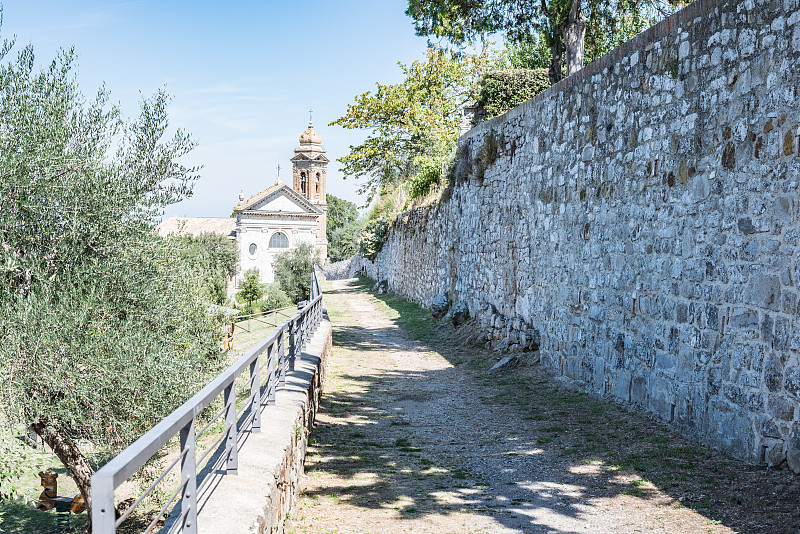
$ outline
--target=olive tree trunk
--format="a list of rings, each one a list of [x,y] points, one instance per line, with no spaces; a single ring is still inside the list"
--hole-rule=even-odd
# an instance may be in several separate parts
[[[52,450],[70,473],[84,499],[86,505],[88,518],[87,525],[87,533],[91,533],[91,477],[95,472],[74,441],[68,436],[60,432],[47,422],[45,418],[41,418],[30,426]]]

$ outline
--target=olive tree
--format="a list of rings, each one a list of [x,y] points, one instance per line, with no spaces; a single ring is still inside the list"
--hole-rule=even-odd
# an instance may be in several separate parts
[[[94,97],[84,98],[75,81],[73,51],[64,50],[44,69],[35,68],[33,47],[27,46],[11,59],[12,43],[4,41],[0,54],[0,310],[0,411],[15,425],[30,427],[49,445],[73,477],[87,503],[91,506],[90,479],[98,462],[128,445],[200,387],[220,365],[219,326],[208,314],[206,292],[188,272],[193,268],[152,229],[166,206],[190,194],[198,169],[182,166],[179,159],[194,146],[188,135],[179,129],[168,136],[167,96],[162,90],[142,100],[139,118],[124,119],[118,107],[109,105],[107,92],[101,88]],[[88,441],[97,455],[88,458],[79,443]]]

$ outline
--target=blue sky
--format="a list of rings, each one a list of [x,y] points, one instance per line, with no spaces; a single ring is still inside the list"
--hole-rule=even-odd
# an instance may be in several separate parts
[[[78,80],[84,94],[92,95],[103,82],[128,116],[136,115],[141,94],[149,95],[162,86],[174,97],[169,110],[171,124],[189,131],[200,145],[186,161],[205,166],[193,197],[168,208],[166,215],[229,216],[242,188],[250,196],[274,183],[277,164],[281,166],[281,179],[288,184],[290,159],[313,109],[314,124],[332,161],[328,174],[328,193],[362,204],[356,192],[359,183],[351,178],[344,180],[335,159],[347,154],[349,145],[361,143],[367,132],[354,132],[327,124],[344,114],[353,97],[374,87],[375,82],[394,83],[402,78],[396,61],[410,62],[422,56],[427,40],[415,36],[410,18],[405,16],[406,0],[353,0],[289,2],[271,0],[217,2],[170,0],[3,0],[2,38],[16,36],[17,48],[32,42],[39,62],[49,62],[60,47],[74,46],[78,56]]]

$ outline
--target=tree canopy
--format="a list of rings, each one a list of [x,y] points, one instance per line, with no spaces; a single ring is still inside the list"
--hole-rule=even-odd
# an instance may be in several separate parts
[[[367,129],[372,132],[361,145],[350,147],[350,153],[340,158],[343,173],[348,176],[368,178],[360,192],[368,192],[370,200],[380,190],[382,185],[396,183],[406,177],[413,175],[422,158],[432,159],[440,162],[449,157],[458,138],[462,105],[469,99],[474,82],[491,64],[490,54],[484,50],[474,54],[453,52],[439,47],[429,47],[424,60],[413,61],[411,65],[398,64],[406,77],[401,83],[387,85],[376,83],[376,90],[357,95],[353,104],[349,104],[346,114],[330,124],[351,129]]]
[[[252,312],[252,302],[259,300],[264,294],[264,286],[260,281],[260,277],[258,269],[254,267],[244,272],[241,284],[241,288],[237,295],[237,296],[240,301],[247,302],[249,306],[249,312]]]
[[[502,33],[511,44],[525,43],[546,44],[548,51],[550,83],[557,83],[563,76],[562,61],[566,60],[566,74],[570,75],[582,68],[588,58],[590,62],[628,39],[688,2],[677,0],[525,0],[410,0],[406,14],[413,19],[417,34],[443,38],[455,44],[475,41],[495,33]],[[514,65],[518,68],[539,68],[545,65]]]
[[[356,246],[361,227],[357,205],[353,203],[328,194],[326,200],[328,206],[326,231],[328,243],[328,257],[335,261],[344,259],[353,255],[356,250]]]
[[[55,452],[73,476],[88,505],[91,501],[89,480],[94,466],[76,445],[76,440],[88,440],[102,459],[128,445],[200,387],[220,367],[219,323],[208,315],[208,298],[189,265],[152,227],[164,208],[190,194],[198,169],[186,167],[179,160],[195,146],[188,135],[180,129],[168,136],[167,96],[162,90],[142,100],[139,118],[124,119],[118,107],[108,105],[108,93],[101,88],[93,98],[84,98],[75,81],[73,51],[62,51],[45,69],[36,69],[32,45],[22,49],[14,60],[9,58],[12,43],[5,41],[0,52],[0,310],[0,381],[0,409],[12,424],[32,427]]]

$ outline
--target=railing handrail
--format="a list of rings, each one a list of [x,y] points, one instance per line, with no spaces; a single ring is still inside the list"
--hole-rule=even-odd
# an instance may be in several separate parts
[[[229,396],[233,396],[233,412],[235,415],[235,381],[249,367],[251,372],[250,393],[250,411],[256,410],[256,394],[253,390],[254,383],[258,394],[258,413],[266,397],[268,404],[274,401],[274,392],[269,391],[269,384],[277,388],[277,382],[285,380],[286,364],[293,370],[295,356],[303,347],[322,319],[322,296],[315,272],[312,272],[311,281],[312,298],[310,303],[278,326],[263,339],[194,395],[97,471],[92,477],[92,513],[93,527],[99,534],[114,533],[116,529],[114,491],[173,438],[180,433],[183,447],[184,433],[188,433],[194,440],[194,419],[224,391],[227,405],[230,401]],[[259,356],[267,349],[277,349],[269,351],[270,359],[267,363],[271,373],[267,378],[267,391],[262,396],[258,360]],[[193,442],[190,447],[192,458],[193,482],[196,487],[196,469]],[[260,419],[256,414],[250,422],[254,429],[260,428]],[[289,340],[289,354],[284,355],[284,337],[288,333]],[[231,417],[227,416],[226,432],[230,432]],[[233,417],[234,434],[240,432]],[[234,467],[228,466],[230,472],[236,473],[236,463],[234,459]],[[180,487],[188,483],[182,473]],[[304,324],[304,320],[310,316],[311,325]],[[186,531],[196,532],[195,524]],[[275,366],[268,365],[274,360]],[[253,423],[258,419],[258,427]]]
[[[276,308],[269,310],[254,313],[245,315],[238,315],[232,316],[233,322],[239,322],[244,320],[248,318],[252,318],[260,316],[265,315],[271,314],[283,310],[296,308],[292,305],[290,306],[285,306]]]

